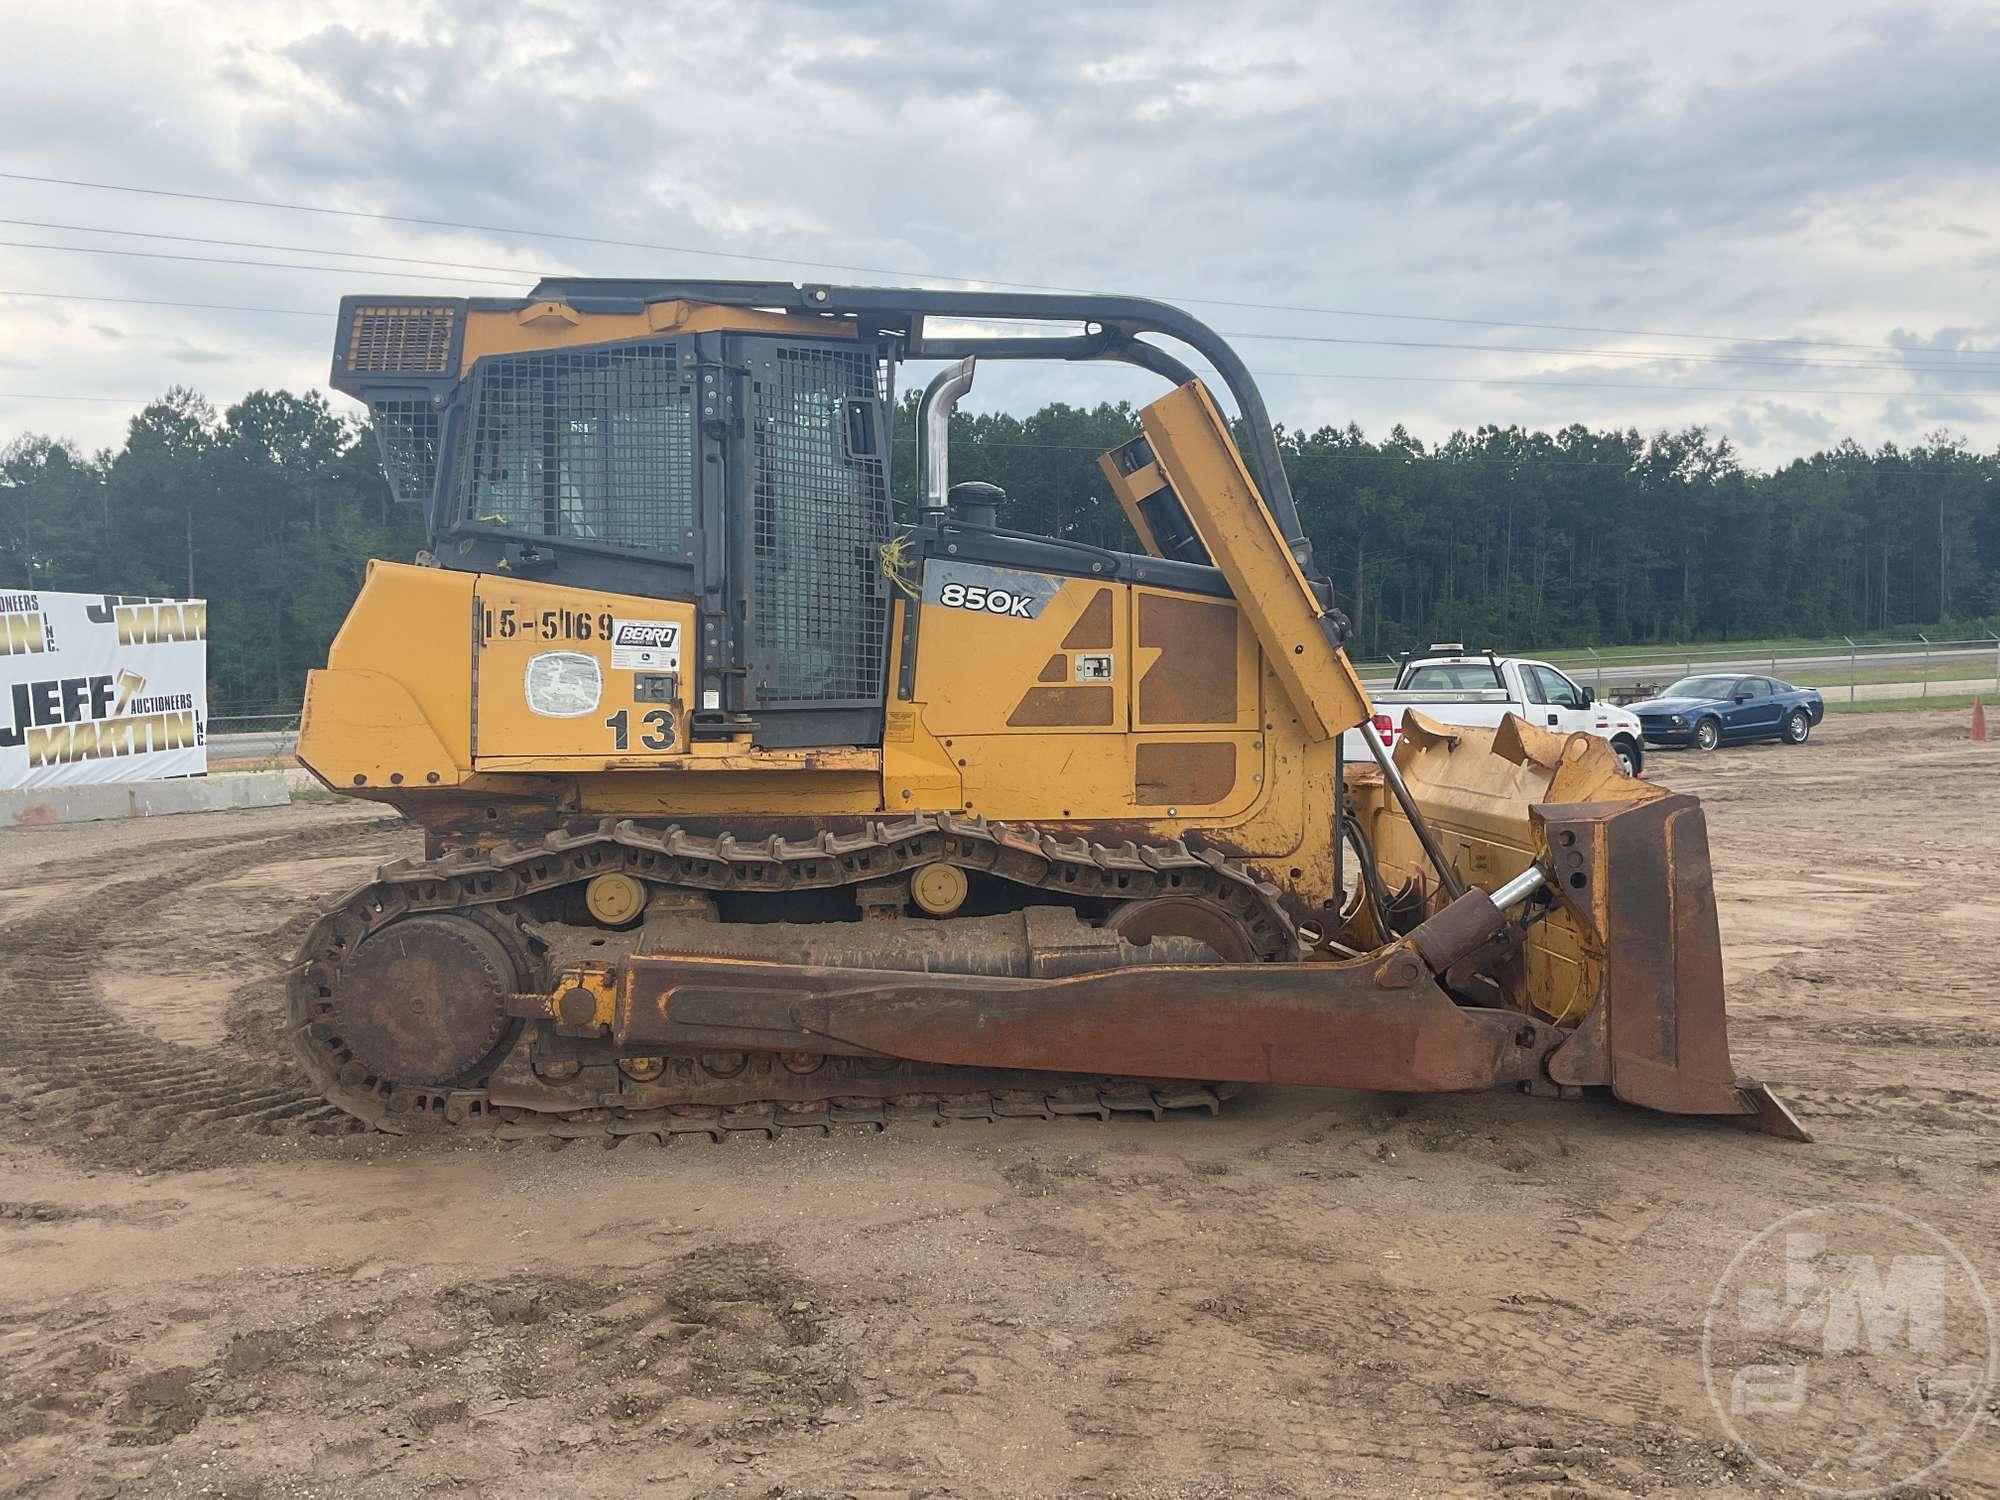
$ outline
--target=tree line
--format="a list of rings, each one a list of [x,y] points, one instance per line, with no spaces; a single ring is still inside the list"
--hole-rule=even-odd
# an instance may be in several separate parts
[[[1278,445],[1314,552],[1358,626],[1360,649],[1375,656],[1446,638],[1513,649],[1800,636],[1814,638],[1981,628],[2000,612],[2000,451],[1982,455],[1948,432],[1868,451],[1850,439],[1766,473],[1745,468],[1730,441],[1697,426],[1675,431],[1597,430],[1576,423],[1554,432],[1487,425],[1428,447],[1400,425],[1373,442],[1356,426],[1277,430]],[[1122,513],[1097,471],[1094,456],[1138,433],[1137,413],[1124,403],[1086,409],[1054,404],[1027,416],[956,414],[952,442],[953,478],[997,482],[1010,494],[1002,524],[1112,546],[1131,545]],[[900,503],[915,504],[913,399],[898,424]]]
[[[1729,442],[1698,427],[1647,434],[1570,426],[1555,432],[1486,426],[1428,447],[1400,427],[1373,441],[1355,427],[1277,431],[1302,518],[1370,657],[1445,638],[1511,649],[1969,629],[2000,615],[2000,453],[1980,454],[1947,433],[1870,451],[1848,440],[1766,473],[1745,469]],[[120,447],[87,454],[61,438],[25,433],[0,447],[0,588],[207,597],[213,714],[283,712],[297,705],[306,670],[320,663],[372,557],[410,559],[426,542],[418,509],[393,501],[367,430],[316,392],[256,391],[223,411],[177,387],[133,417]],[[959,413],[953,418],[952,477],[990,481],[1008,491],[1003,526],[1129,549],[1132,535],[1094,460],[1140,430],[1132,406],[1050,404],[1028,415]],[[916,511],[915,392],[900,402],[891,471],[899,516]]]

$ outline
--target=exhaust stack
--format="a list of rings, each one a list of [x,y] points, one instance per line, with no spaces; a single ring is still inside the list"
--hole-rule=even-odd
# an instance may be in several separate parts
[[[960,400],[973,386],[976,362],[970,355],[941,370],[927,385],[920,401],[919,422],[922,451],[919,468],[923,476],[922,509],[929,515],[940,515],[948,509],[949,480],[949,422]]]

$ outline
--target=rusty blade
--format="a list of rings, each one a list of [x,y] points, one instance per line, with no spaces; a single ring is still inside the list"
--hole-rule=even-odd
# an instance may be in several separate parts
[[[1663,1112],[1734,1117],[1774,1134],[1807,1139],[1797,1121],[1765,1086],[1736,1077],[1729,1049],[1720,936],[1703,812],[1695,798],[1683,794],[1638,801],[1547,804],[1534,810],[1549,848],[1555,890],[1591,934],[1601,976],[1599,1004],[1568,1047],[1551,1060],[1550,1075],[1561,1083],[1608,1083],[1618,1099]]]

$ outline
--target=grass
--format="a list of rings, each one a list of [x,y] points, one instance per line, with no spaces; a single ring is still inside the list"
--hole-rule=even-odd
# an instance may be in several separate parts
[[[1828,714],[1858,714],[1900,712],[1931,709],[1969,710],[1975,697],[2000,715],[2000,694],[1990,690],[1980,694],[1952,694],[1902,698],[1861,700],[1853,703],[1828,697],[1825,707]]]
[[[1879,667],[1857,666],[1851,676],[1846,668],[1803,672],[1785,679],[1797,685],[1830,689],[1846,687],[1850,683],[1921,683],[1926,680],[1942,682],[1955,682],[1994,677],[1991,660],[1980,658],[1957,658],[1953,662],[1933,664],[1927,671],[1921,664],[1907,667]]]

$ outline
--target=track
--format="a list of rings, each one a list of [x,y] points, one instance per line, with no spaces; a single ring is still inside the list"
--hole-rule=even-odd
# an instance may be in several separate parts
[[[792,843],[774,836],[753,843],[613,820],[550,834],[542,841],[390,865],[319,918],[300,947],[290,982],[289,1026],[294,1049],[327,1099],[369,1126],[394,1133],[453,1128],[493,1131],[502,1138],[670,1138],[852,1124],[879,1127],[893,1119],[982,1119],[1214,1111],[1229,1090],[1180,1082],[1017,1073],[828,1057],[804,1074],[788,1072],[773,1054],[732,1055],[726,1071],[699,1057],[670,1057],[658,1082],[616,1077],[620,1102],[606,1106],[598,1093],[578,1091],[575,1109],[511,1107],[495,1092],[493,1074],[451,1090],[376,1076],[339,1037],[341,988],[353,956],[369,936],[412,914],[445,912],[475,917],[513,953],[520,974],[537,973],[522,920],[531,909],[600,874],[623,871],[652,887],[703,893],[802,893],[880,883],[939,861],[1004,880],[1026,893],[1121,902],[1166,897],[1199,903],[1227,919],[1262,960],[1293,955],[1298,940],[1273,888],[1214,854],[1196,854],[1182,844],[1104,846],[943,814],[870,822],[858,830]],[[510,1065],[505,1041],[492,1064],[495,1076]]]
[[[109,879],[130,866],[121,853],[66,862],[52,872],[93,890],[88,901],[52,901],[0,929],[0,1105],[31,1135],[90,1160],[182,1165],[237,1156],[261,1140],[348,1136],[408,1126],[393,1104],[292,1066],[289,1058],[181,1045],[126,1020],[108,994],[90,955],[116,951],[171,898],[324,848],[324,833],[308,830],[261,838],[234,834],[178,840],[141,875]],[[731,1079],[697,1081],[683,1104],[650,1111],[590,1111],[575,1119],[514,1111],[479,1111],[468,1134],[504,1141],[666,1142],[892,1124],[1021,1118],[1159,1118],[1170,1112],[1214,1113],[1235,1088],[1061,1075],[961,1075],[957,1070],[906,1065],[879,1071],[845,1059],[827,1062],[815,1097],[768,1057]],[[441,864],[446,882],[477,879],[480,870],[562,858],[602,860],[603,839],[571,835],[477,860],[391,861],[378,881],[352,894],[308,932],[308,945],[378,883],[435,890]],[[1223,865],[1180,851],[1173,860],[1173,888],[1227,886],[1239,911],[1261,910],[1273,895]],[[260,1009],[276,975],[259,955],[245,954],[239,982],[215,996],[220,1011],[235,993]],[[903,823],[869,836],[921,863],[940,830]],[[1037,840],[1047,870],[1076,876],[1085,846]],[[1100,878],[1131,886],[1132,872],[1114,873],[1121,852],[1098,847]],[[680,841],[681,859],[711,860],[728,841]],[[655,857],[669,837],[635,831],[630,847]],[[772,845],[730,847],[728,868],[741,870],[752,847],[792,855]],[[851,836],[838,857],[859,865],[864,853]],[[1028,852],[1017,838],[1006,857],[1019,862]],[[988,833],[997,863],[1003,834]],[[303,970],[291,981],[295,1005]],[[523,874],[517,895],[535,884]]]

